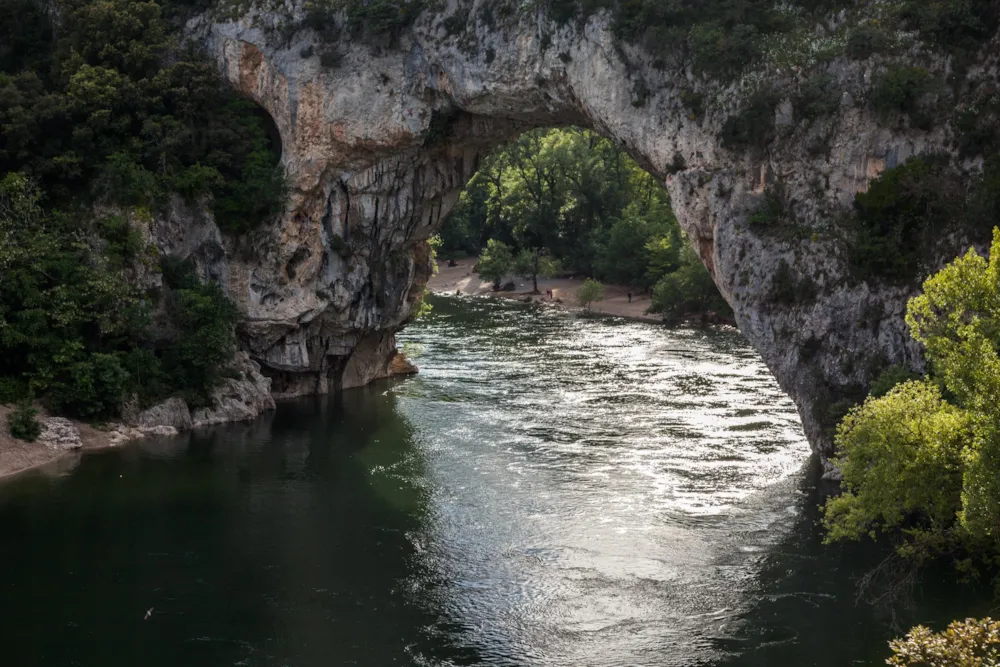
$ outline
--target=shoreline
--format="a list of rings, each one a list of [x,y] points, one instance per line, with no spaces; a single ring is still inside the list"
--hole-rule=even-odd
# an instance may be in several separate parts
[[[456,266],[452,267],[439,260],[439,272],[428,280],[427,287],[431,293],[439,295],[483,296],[515,300],[524,302],[529,299],[534,303],[571,312],[621,317],[637,321],[655,324],[663,324],[662,316],[646,312],[652,303],[650,294],[633,293],[630,301],[628,286],[604,284],[605,298],[599,302],[594,302],[588,311],[579,305],[578,294],[584,280],[577,278],[538,278],[539,294],[534,294],[531,280],[518,277],[513,278],[516,290],[494,292],[491,282],[482,280],[472,269],[476,262],[475,258],[456,261]],[[552,289],[553,299],[546,297],[546,291]]]
[[[44,473],[46,467],[57,471],[62,462],[77,459],[86,454],[114,449],[152,437],[179,434],[196,425],[188,421],[185,428],[178,428],[181,424],[162,416],[145,427],[135,427],[119,422],[108,423],[106,428],[98,428],[84,422],[52,416],[39,406],[38,418],[44,429],[42,436],[33,443],[18,440],[9,435],[7,417],[14,407],[0,404],[0,484],[31,471]],[[472,271],[475,259],[459,260],[453,268],[442,264],[438,273],[427,282],[429,292],[440,295],[484,296],[532,303],[573,313],[619,317],[652,324],[663,324],[662,316],[645,313],[651,304],[651,295],[634,293],[629,301],[629,288],[621,285],[605,285],[605,299],[594,303],[588,311],[578,305],[578,292],[584,281],[577,278],[538,279],[539,294],[533,294],[531,281],[515,277],[515,291],[494,293],[491,282],[482,280]],[[245,420],[249,415],[245,412],[239,416],[231,414],[211,422],[219,423]],[[546,290],[552,290],[553,298],[546,298]],[[258,406],[253,412],[258,416],[262,412]]]
[[[7,418],[13,410],[12,406],[0,405],[0,483],[5,482],[19,475],[49,467],[55,467],[65,460],[78,457],[84,454],[117,448],[151,435],[117,424],[105,431],[85,423],[67,419],[53,417],[40,408],[37,417],[46,430],[40,438],[32,442],[15,439],[9,433]]]

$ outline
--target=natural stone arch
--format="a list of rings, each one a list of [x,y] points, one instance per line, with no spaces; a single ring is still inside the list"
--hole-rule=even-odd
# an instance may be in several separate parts
[[[247,308],[246,347],[274,379],[277,395],[292,395],[360,385],[386,374],[394,348],[394,333],[406,322],[428,272],[425,240],[443,220],[484,154],[531,127],[577,124],[612,138],[668,187],[676,215],[734,311],[740,328],[797,404],[810,442],[822,455],[830,452],[830,439],[822,424],[825,407],[846,389],[867,386],[875,359],[920,366],[920,357],[903,324],[906,291],[851,282],[836,244],[815,236],[789,240],[758,233],[745,222],[768,182],[782,180],[798,222],[807,229],[832,212],[843,211],[881,170],[916,154],[945,149],[944,133],[897,134],[882,128],[867,110],[851,103],[871,78],[863,63],[838,62],[837,79],[844,91],[843,109],[824,129],[830,146],[826,157],[810,156],[806,147],[817,128],[795,125],[793,105],[786,99],[775,110],[779,136],[765,152],[733,153],[718,138],[728,113],[740,104],[741,87],[699,79],[687,69],[660,69],[641,51],[617,43],[603,15],[581,25],[555,26],[541,15],[491,27],[475,24],[472,43],[443,36],[440,17],[425,15],[391,51],[355,44],[334,67],[324,67],[311,48],[315,35],[305,30],[283,45],[274,45],[252,19],[194,26],[231,82],[270,112],[281,132],[285,170],[293,189],[286,213],[277,225],[255,233],[230,260],[230,293]],[[768,300],[781,261],[806,269],[820,292],[815,302],[780,305]],[[682,92],[694,90],[721,101],[703,118],[694,119],[682,103]]]

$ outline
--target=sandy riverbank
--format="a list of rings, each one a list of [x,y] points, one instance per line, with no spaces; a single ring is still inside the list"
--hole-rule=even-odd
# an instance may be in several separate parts
[[[510,292],[493,292],[491,283],[482,279],[472,271],[475,259],[458,260],[456,267],[448,267],[446,262],[439,262],[440,270],[428,283],[428,288],[435,294],[454,294],[460,291],[462,295],[493,295],[508,298],[523,299],[532,293],[533,286],[529,279],[515,278],[516,291]],[[652,303],[649,295],[634,293],[630,303],[627,286],[605,285],[605,300],[592,304],[591,313],[617,316],[654,323],[663,322],[660,316],[645,313]],[[537,283],[542,296],[534,295],[536,300],[569,310],[580,311],[578,293],[584,279],[568,278],[539,279]],[[550,288],[553,292],[553,300],[549,300],[545,294]]]
[[[13,438],[9,433],[7,418],[12,409],[8,406],[0,405],[0,480],[32,469],[45,468],[57,472],[62,469],[61,463],[65,460],[71,461],[79,457],[82,453],[116,447],[130,440],[117,431],[104,431],[87,424],[70,420],[59,420],[59,423],[70,423],[79,435],[79,441],[70,448],[65,441],[61,444],[48,444],[42,441],[27,442]],[[39,411],[38,419],[44,423],[51,417],[43,411]]]

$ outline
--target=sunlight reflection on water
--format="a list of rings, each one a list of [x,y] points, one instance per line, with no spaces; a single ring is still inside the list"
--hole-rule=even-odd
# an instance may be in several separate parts
[[[744,340],[734,331],[669,330],[653,325],[605,319],[576,318],[562,313],[473,301],[459,306],[439,300],[435,316],[403,337],[423,347],[420,377],[400,389],[402,407],[426,452],[432,487],[431,515],[419,539],[428,570],[444,583],[439,602],[492,664],[601,665],[689,665],[715,655],[709,637],[722,631],[745,603],[744,588],[755,576],[756,554],[780,536],[790,517],[790,484],[810,454],[794,407]],[[455,478],[470,482],[456,489]]]

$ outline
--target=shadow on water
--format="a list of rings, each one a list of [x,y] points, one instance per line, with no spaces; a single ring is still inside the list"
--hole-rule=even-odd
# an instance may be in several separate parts
[[[890,555],[892,550],[871,542],[825,545],[820,524],[822,503],[834,489],[829,483],[820,481],[821,471],[817,460],[810,460],[798,485],[798,512],[782,539],[763,555],[750,597],[754,602],[715,639],[715,646],[726,656],[710,662],[714,667],[773,667],[791,665],[798,667],[843,667],[849,665],[882,666],[889,655],[888,640],[903,636],[913,626],[921,623],[940,630],[953,619],[995,613],[996,602],[988,591],[955,583],[954,571],[946,568],[924,571],[913,590],[890,603],[874,603],[861,597],[860,581]],[[884,583],[874,592],[885,593]]]
[[[3,597],[0,619],[5,664],[20,666],[248,665],[407,664],[413,649],[475,663],[475,655],[467,648],[428,643],[424,628],[437,620],[433,610],[412,604],[410,594],[397,586],[419,574],[408,534],[417,529],[426,510],[426,491],[421,485],[423,460],[412,444],[409,424],[396,412],[394,395],[383,385],[329,399],[284,402],[276,413],[248,425],[230,425],[84,457],[75,472],[57,478],[35,473],[0,487],[0,587]]]

